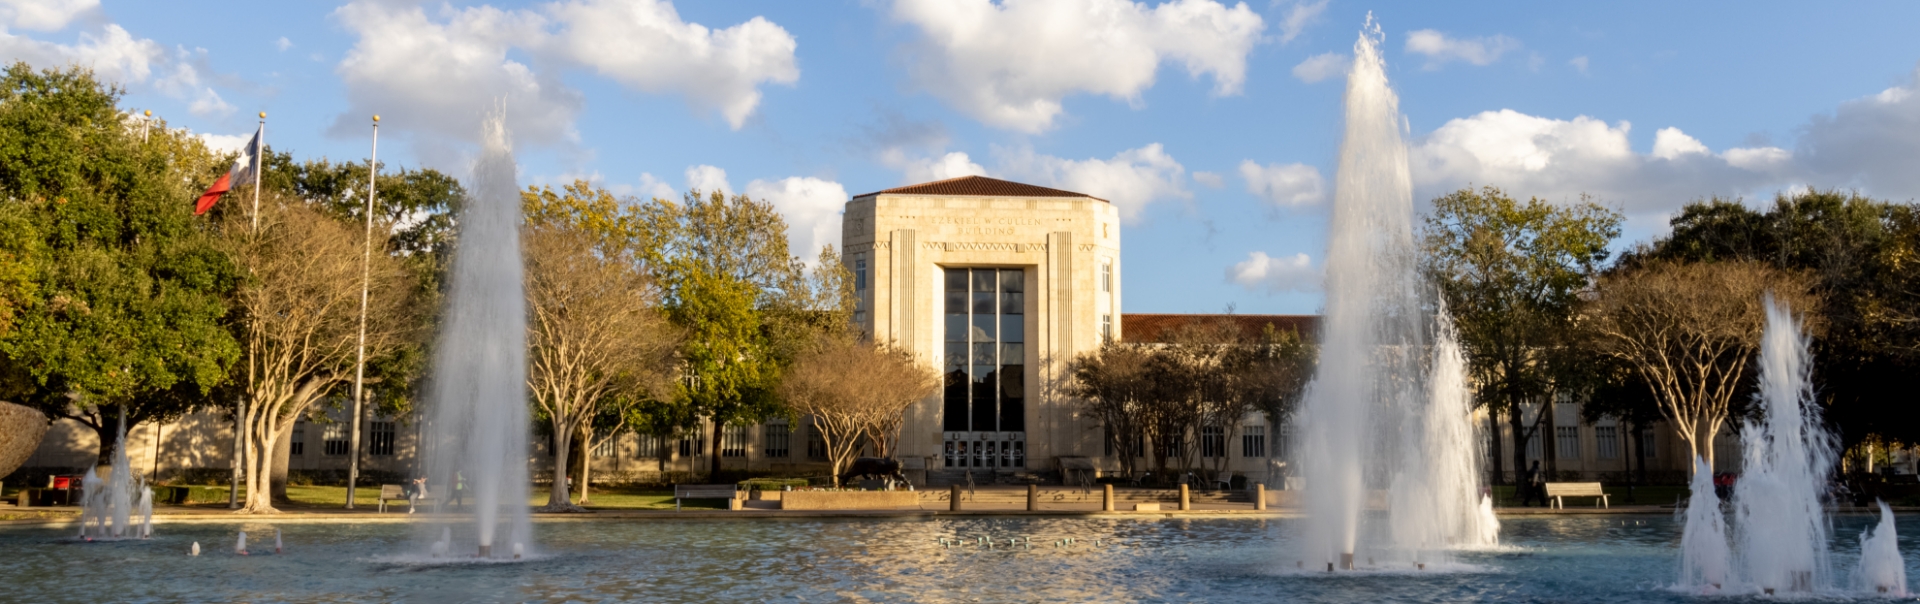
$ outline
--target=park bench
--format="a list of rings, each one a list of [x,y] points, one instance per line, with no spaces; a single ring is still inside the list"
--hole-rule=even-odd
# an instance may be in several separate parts
[[[389,501],[408,501],[403,484],[382,484],[378,501],[378,511],[384,513]],[[412,503],[417,504],[424,504],[432,499],[428,497],[422,497]]]
[[[1595,507],[1608,507],[1608,495],[1603,491],[1602,484],[1597,482],[1559,483],[1550,482],[1545,484],[1546,496],[1554,501],[1552,507],[1564,509],[1562,497],[1591,497],[1596,498]]]
[[[675,509],[680,512],[682,499],[730,499],[729,509],[735,509],[738,504],[730,502],[739,500],[742,493],[736,484],[719,484],[715,485],[674,485]]]

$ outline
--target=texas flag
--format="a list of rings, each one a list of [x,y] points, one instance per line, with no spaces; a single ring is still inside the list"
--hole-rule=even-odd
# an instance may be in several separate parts
[[[255,135],[244,148],[227,173],[223,175],[204,193],[196,200],[194,215],[201,215],[208,211],[226,193],[233,188],[256,182],[255,163],[260,151],[262,131],[257,130]]]

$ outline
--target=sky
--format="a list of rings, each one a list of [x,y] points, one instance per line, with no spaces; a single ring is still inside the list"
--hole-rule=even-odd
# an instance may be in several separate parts
[[[1920,2],[1663,2],[1475,3],[1307,1],[947,0],[746,1],[586,0],[494,4],[365,0],[346,2],[133,2],[0,0],[0,47],[9,59],[46,67],[80,64],[126,87],[125,109],[151,111],[219,148],[238,148],[267,112],[267,143],[298,158],[364,159],[371,149],[371,115],[381,115],[379,159],[385,164],[468,174],[486,112],[506,113],[524,185],[558,185],[584,178],[624,196],[676,198],[690,188],[741,193],[773,203],[787,217],[796,251],[838,243],[841,206],[850,196],[940,178],[978,174],[1093,194],[1120,206],[1127,312],[1312,314],[1321,311],[1320,275],[1341,127],[1344,74],[1369,13],[1381,27],[1389,77],[1405,114],[1416,205],[1462,187],[1487,185],[1560,204],[1589,199],[1626,215],[1620,249],[1665,233],[1667,220],[1687,202],[1717,195],[1763,205],[1783,191],[1838,188],[1903,202],[1920,195]]]

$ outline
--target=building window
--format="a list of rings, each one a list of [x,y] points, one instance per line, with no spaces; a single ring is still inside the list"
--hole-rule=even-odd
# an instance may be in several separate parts
[[[1580,459],[1580,440],[1577,426],[1557,426],[1555,430],[1557,438],[1557,457],[1563,459]]]
[[[660,447],[661,439],[653,435],[640,434],[636,436],[636,446],[634,454],[636,458],[657,458],[660,454]]]
[[[1201,450],[1201,458],[1219,458],[1225,456],[1226,446],[1225,428],[1218,426],[1202,426],[1200,438]]]
[[[1024,467],[1025,375],[1024,269],[950,268],[944,270],[944,324],[942,418],[944,457],[947,467]]]
[[[393,456],[396,430],[395,422],[387,421],[374,421],[369,423],[371,427],[368,453],[375,456]]]
[[[1103,293],[1111,293],[1113,282],[1113,268],[1111,260],[1103,260],[1100,267],[1100,291]]]
[[[324,447],[324,454],[330,456],[345,455],[349,453],[349,448],[347,428],[344,424],[337,422],[327,424],[323,431]]]
[[[1643,458],[1652,458],[1656,457],[1655,436],[1654,430],[1641,429],[1640,449],[1637,455]]]
[[[1100,317],[1100,335],[1103,343],[1109,343],[1113,341],[1113,334],[1112,315],[1103,313]]]
[[[699,424],[683,435],[679,442],[679,457],[694,457],[703,455],[706,448],[704,442],[704,424]]]
[[[868,262],[864,254],[857,254],[854,260],[854,287],[856,291],[863,291],[868,289]]]
[[[1527,439],[1526,452],[1527,457],[1531,460],[1544,460],[1542,443],[1546,437],[1537,430]]]
[[[292,431],[290,442],[290,455],[300,456],[304,454],[304,442],[307,423],[304,421],[297,421]]]
[[[1168,435],[1163,438],[1162,448],[1164,456],[1171,459],[1184,458],[1184,439],[1182,435]]]
[[[807,457],[811,460],[823,460],[827,459],[827,452],[825,444],[818,425],[813,425],[806,431],[808,435],[807,444]]]
[[[741,425],[724,425],[722,429],[722,440],[721,445],[723,457],[746,457],[750,437],[749,426]]]
[[[1618,429],[1613,426],[1594,427],[1598,457],[1602,459],[1619,459],[1619,452]]]
[[[616,457],[617,449],[617,437],[604,437],[594,443],[592,450],[592,456],[598,458]]]
[[[1291,423],[1281,423],[1276,430],[1275,441],[1273,444],[1273,450],[1275,455],[1281,457],[1287,456],[1291,450],[1293,430]]]
[[[1267,458],[1265,426],[1261,425],[1252,425],[1243,427],[1242,443],[1243,457],[1248,458]]]
[[[786,419],[776,419],[767,423],[763,427],[763,456],[770,458],[785,458],[789,456],[790,440],[790,427]]]

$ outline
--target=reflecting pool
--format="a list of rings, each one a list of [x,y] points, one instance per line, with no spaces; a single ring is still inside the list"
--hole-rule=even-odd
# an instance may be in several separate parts
[[[1335,574],[1296,569],[1289,552],[1302,520],[1224,517],[1183,519],[998,517],[871,519],[640,520],[613,522],[541,522],[535,527],[541,549],[530,561],[502,564],[436,564],[410,552],[417,544],[409,524],[270,523],[159,524],[154,540],[79,544],[70,528],[0,528],[0,578],[8,598],[26,596],[35,602],[202,601],[370,602],[667,601],[688,602],[829,601],[1010,602],[1166,601],[1247,602],[1372,602],[1537,601],[1570,602],[1729,602],[1743,597],[1703,598],[1670,590],[1678,569],[1679,524],[1667,516],[1503,517],[1503,547],[1461,554],[1452,569],[1391,569]],[[1839,577],[1854,568],[1860,531],[1875,520],[1866,514],[1835,516],[1832,562]],[[1912,561],[1920,516],[1899,517],[1900,550]],[[232,554],[233,540],[240,529],[254,535],[253,556]],[[270,537],[279,528],[287,552],[273,556]],[[196,540],[204,551],[197,559],[186,554]]]

